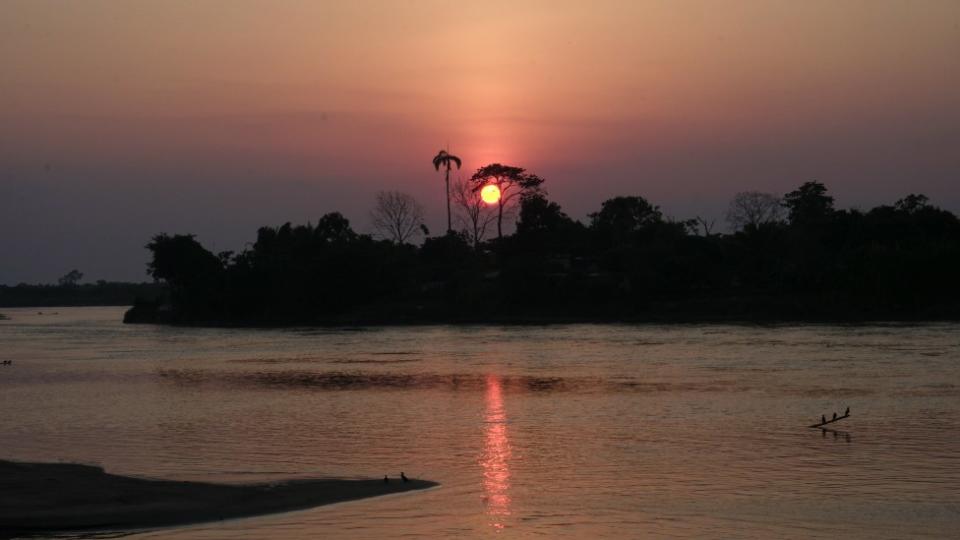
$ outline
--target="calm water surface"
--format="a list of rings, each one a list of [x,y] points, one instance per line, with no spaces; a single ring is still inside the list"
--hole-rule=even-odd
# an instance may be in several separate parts
[[[957,538],[960,525],[960,325],[876,326],[577,325],[545,327],[445,327],[261,330],[172,328],[122,325],[120,308],[2,309],[10,319],[0,322],[0,355],[16,363],[0,369],[0,459],[57,460],[99,464],[114,473],[202,481],[257,482],[296,477],[409,475],[442,482],[433,490],[264,517],[135,533],[133,539],[280,539],[420,537],[518,537]],[[836,424],[838,431],[821,432],[805,426],[850,406],[853,417]]]

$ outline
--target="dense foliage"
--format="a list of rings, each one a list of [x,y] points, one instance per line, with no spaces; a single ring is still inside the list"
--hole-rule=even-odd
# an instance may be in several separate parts
[[[810,181],[782,198],[786,219],[753,220],[731,234],[698,235],[694,221],[671,221],[644,197],[617,197],[604,202],[587,225],[571,219],[540,190],[530,190],[521,196],[515,234],[475,246],[459,233],[427,238],[420,247],[379,240],[354,232],[340,213],[324,215],[317,224],[261,228],[252,247],[240,254],[208,252],[193,236],[157,235],[147,247],[153,252],[150,274],[169,285],[169,298],[156,304],[141,303],[128,319],[192,323],[243,324],[603,320],[835,320],[956,318],[960,312],[960,222],[954,214],[931,205],[924,195],[916,195],[867,211],[835,209],[824,185]]]

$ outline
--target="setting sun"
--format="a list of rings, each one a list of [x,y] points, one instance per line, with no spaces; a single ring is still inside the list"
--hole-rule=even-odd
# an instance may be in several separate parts
[[[485,203],[490,205],[495,204],[500,200],[501,192],[497,185],[493,184],[488,184],[481,189],[481,198]]]

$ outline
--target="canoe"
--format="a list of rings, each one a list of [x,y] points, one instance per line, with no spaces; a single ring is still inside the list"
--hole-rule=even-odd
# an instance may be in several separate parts
[[[830,419],[825,422],[823,422],[808,426],[810,428],[818,428],[828,424],[830,424],[849,417],[850,415],[849,413],[842,416],[839,416],[834,419]]]

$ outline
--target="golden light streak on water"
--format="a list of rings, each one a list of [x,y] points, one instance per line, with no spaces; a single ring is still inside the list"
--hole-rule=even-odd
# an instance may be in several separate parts
[[[507,427],[507,417],[503,402],[501,382],[497,375],[487,375],[485,399],[485,448],[480,464],[483,469],[483,486],[487,511],[491,526],[499,531],[505,529],[504,518],[511,514],[510,481],[510,465],[511,450]]]

